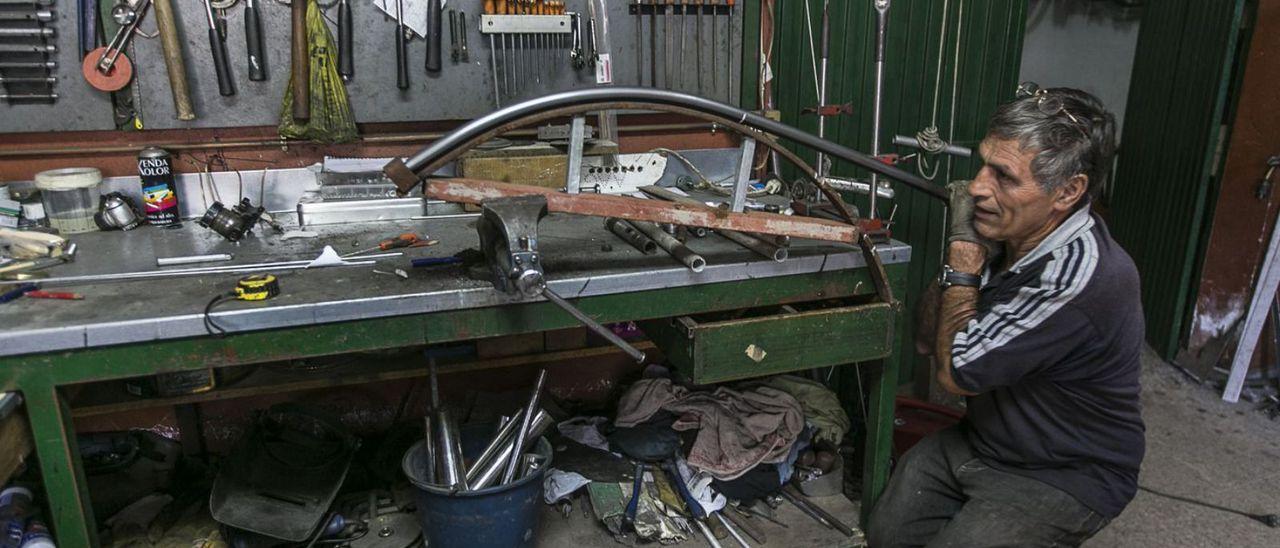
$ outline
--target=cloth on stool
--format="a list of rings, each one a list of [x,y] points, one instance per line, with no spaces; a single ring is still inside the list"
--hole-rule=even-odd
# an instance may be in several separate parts
[[[786,459],[792,444],[804,426],[804,414],[798,401],[786,392],[766,386],[759,386],[743,392],[721,387],[712,392],[693,392],[682,386],[673,385],[669,379],[645,379],[635,383],[620,399],[615,426],[630,427],[641,423],[662,409],[678,416],[672,427],[676,431],[697,430],[697,434],[688,456],[689,463],[721,480],[732,480],[761,463],[777,463]]]

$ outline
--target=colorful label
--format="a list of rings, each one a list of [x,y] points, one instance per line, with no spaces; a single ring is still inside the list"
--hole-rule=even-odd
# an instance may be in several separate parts
[[[142,185],[144,201],[144,211],[148,222],[154,225],[167,225],[179,222],[179,205],[169,157],[158,157],[156,158],[139,158],[138,164]]]

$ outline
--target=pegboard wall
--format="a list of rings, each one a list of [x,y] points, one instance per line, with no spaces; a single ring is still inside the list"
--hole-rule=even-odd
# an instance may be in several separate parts
[[[353,10],[354,76],[346,85],[357,123],[470,119],[495,110],[489,36],[480,33],[481,0],[455,0],[445,2],[442,72],[430,73],[425,70],[426,42],[416,35],[409,43],[409,89],[396,88],[395,23],[371,0],[350,0]],[[134,93],[145,129],[205,128],[276,125],[289,76],[290,6],[275,0],[259,0],[268,71],[267,81],[249,81],[247,70],[243,0],[225,10],[227,22],[227,49],[236,89],[235,96],[220,96],[211,55],[203,0],[172,0],[193,103],[198,119],[186,122],[176,119],[159,38],[135,37],[127,52],[136,66]],[[611,49],[614,85],[651,85],[649,65],[652,54],[651,39],[657,39],[658,85],[737,104],[741,73],[742,8],[714,16],[709,7],[702,17],[701,39],[692,1],[684,17],[677,2],[669,22],[666,13],[637,15],[630,0],[603,0],[604,16],[596,20],[597,40]],[[89,86],[81,75],[77,41],[75,1],[62,0],[52,6],[58,46],[57,101],[51,104],[0,102],[0,132],[26,132],[114,129],[110,96]],[[571,66],[567,39],[546,58],[506,41],[506,61],[522,79],[509,85],[514,96],[501,98],[503,105],[557,91],[597,85],[595,70]],[[466,11],[469,63],[454,63],[450,60],[449,9]],[[666,86],[663,65],[667,28],[672,28],[672,81]],[[336,45],[336,0],[324,13]],[[587,0],[566,0],[566,10],[588,15]],[[148,36],[155,32],[154,13],[149,9],[139,29]],[[718,71],[712,90],[711,61],[714,47]],[[697,74],[699,50],[703,73]],[[427,0],[405,0],[408,5]]]

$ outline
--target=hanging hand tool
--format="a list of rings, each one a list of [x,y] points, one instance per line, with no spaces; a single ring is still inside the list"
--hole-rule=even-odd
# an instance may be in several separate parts
[[[353,63],[353,45],[352,34],[354,26],[353,19],[353,12],[349,0],[339,0],[338,9],[338,48],[339,52],[338,63],[338,72],[343,81],[349,81],[354,74]]]
[[[87,82],[93,87],[102,91],[116,91],[123,88],[132,79],[133,67],[129,57],[122,52],[132,37],[150,5],[150,0],[141,0],[136,7],[125,4],[119,4],[113,14],[121,26],[109,44],[94,50],[84,59],[82,70]]]
[[[425,68],[426,72],[440,72],[442,68],[442,34],[443,12],[441,0],[429,0],[427,4],[426,23],[426,47]]]
[[[678,60],[676,65],[677,71],[677,89],[684,90],[685,88],[684,75],[686,71],[685,58],[687,27],[687,12],[688,4],[687,0],[680,0],[680,30],[678,56]]]
[[[244,20],[246,37],[246,47],[249,77],[250,81],[262,81],[266,79],[266,67],[263,47],[263,39],[258,0],[245,0]]]
[[[657,79],[657,65],[658,61],[657,54],[657,0],[644,0],[649,7],[648,13],[649,25],[649,57],[650,87],[658,88]]]
[[[719,90],[718,79],[718,53],[720,42],[719,34],[720,0],[705,0],[711,7],[711,19],[712,23],[711,38],[711,67],[712,85],[709,96],[714,97],[718,96]]]
[[[32,62],[24,61],[16,62],[0,61],[0,69],[38,69],[53,70],[57,68],[57,64],[56,61],[36,61]]]
[[[469,63],[468,30],[466,19],[466,11],[458,11],[460,34],[460,61],[463,63]]]
[[[224,37],[219,31],[219,27],[215,18],[212,5],[212,0],[205,0],[206,14],[209,27],[210,46],[217,78],[220,96],[235,96],[235,89],[231,74]]]
[[[397,87],[402,90],[407,90],[409,86],[408,71],[407,30],[403,22],[403,0],[396,0],[395,25],[395,40],[397,75]]]
[[[664,87],[667,89],[673,89],[672,83],[673,79],[674,47],[673,21],[674,13],[674,4],[675,0],[666,0],[666,6],[664,12],[664,39],[665,43],[664,56]]]
[[[733,101],[732,97],[733,87],[733,68],[734,64],[733,47],[733,38],[735,34],[733,24],[733,16],[735,0],[725,0],[727,5],[726,38],[725,48],[726,54],[725,76],[726,88],[725,102],[730,105]]]
[[[49,22],[54,19],[52,10],[36,10],[34,11],[0,11],[0,21],[22,21],[45,22]]]
[[[78,29],[79,46],[82,54],[82,58],[88,56],[90,52],[98,47],[98,5],[96,0],[78,0]]]
[[[181,43],[177,34],[173,7],[170,0],[154,0],[156,24],[166,68],[176,119],[185,121],[194,120],[196,116],[191,101]]]
[[[696,46],[695,51],[696,59],[695,68],[697,76],[696,91],[699,96],[703,95],[704,91],[703,84],[703,72],[702,68],[703,46],[704,37],[703,28],[704,0],[693,0],[696,7],[696,29],[695,36]]]
[[[307,2],[303,0],[292,0],[290,4],[291,12],[291,71],[292,117],[296,122],[304,123],[310,119],[310,94],[309,90],[310,74],[310,60],[306,22]]]
[[[449,31],[450,29],[451,62],[456,64],[460,61],[461,55],[459,40],[458,34],[459,34],[457,11],[450,8],[449,13]]]
[[[493,83],[493,93],[496,107],[501,108],[501,99],[502,95],[499,91],[498,68],[498,53],[495,44],[495,34],[489,34],[489,46],[491,58],[491,76]],[[497,11],[497,4],[496,0],[485,0],[483,10],[486,15],[494,15]],[[503,82],[505,89],[505,78]]]
[[[53,76],[31,77],[8,77],[0,76],[0,84],[33,84],[37,83],[56,84],[57,77]]]
[[[636,86],[643,86],[644,59],[643,46],[643,23],[642,0],[633,0],[632,5],[635,16],[635,40],[637,51],[636,60]]]

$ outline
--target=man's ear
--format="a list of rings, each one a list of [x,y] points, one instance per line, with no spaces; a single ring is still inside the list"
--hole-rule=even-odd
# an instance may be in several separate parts
[[[1088,176],[1084,174],[1078,174],[1068,179],[1068,181],[1057,189],[1053,205],[1055,210],[1064,211],[1072,211],[1088,192]]]

